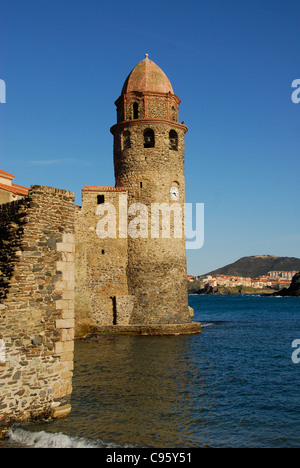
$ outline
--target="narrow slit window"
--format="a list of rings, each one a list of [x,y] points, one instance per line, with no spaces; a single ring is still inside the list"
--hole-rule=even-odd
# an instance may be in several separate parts
[[[143,183],[141,181],[140,183],[140,188],[144,187],[143,186]]]
[[[171,112],[171,120],[176,121],[177,121],[177,112],[175,107],[173,106],[172,105]]]
[[[117,307],[116,296],[113,296],[112,298],[111,296],[113,308],[113,325],[117,325]]]
[[[138,119],[139,113],[139,106],[137,102],[134,102],[133,107],[133,117],[134,119]]]
[[[102,253],[103,256],[105,254],[105,250],[103,248],[101,253]]]
[[[103,204],[105,199],[104,196],[105,195],[97,195],[97,203],[98,205]]]

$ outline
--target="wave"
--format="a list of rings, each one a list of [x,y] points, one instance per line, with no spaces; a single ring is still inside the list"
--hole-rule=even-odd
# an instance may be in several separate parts
[[[13,444],[18,444],[22,446],[38,448],[113,448],[118,447],[117,445],[106,443],[100,440],[92,440],[84,437],[70,436],[60,432],[56,433],[41,431],[34,432],[25,430],[17,427],[18,428],[11,428],[8,434],[9,442]]]

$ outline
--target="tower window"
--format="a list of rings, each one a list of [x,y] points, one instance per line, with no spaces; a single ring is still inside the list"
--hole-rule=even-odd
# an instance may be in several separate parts
[[[176,121],[177,119],[177,112],[175,107],[173,106],[172,105],[171,112],[171,120]]]
[[[105,199],[104,196],[105,195],[97,195],[97,204],[100,205],[98,204],[103,204]]]
[[[130,148],[131,148],[131,138],[130,138],[131,136],[129,131],[125,131],[123,135],[123,150]]]
[[[105,254],[105,250],[103,248],[101,253],[102,253],[103,256]]]
[[[140,188],[144,187],[143,186],[143,183],[141,181],[140,183]]]
[[[146,129],[144,132],[144,148],[150,148],[155,146],[155,140],[154,131],[151,129]]]
[[[177,150],[178,148],[178,135],[176,131],[175,130],[171,130],[169,133],[169,149],[173,150]]]
[[[138,119],[139,113],[139,106],[137,102],[134,102],[133,107],[133,117],[134,119]]]

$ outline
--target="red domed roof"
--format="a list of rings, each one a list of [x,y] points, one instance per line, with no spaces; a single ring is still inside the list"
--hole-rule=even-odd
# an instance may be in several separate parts
[[[152,61],[148,58],[148,54],[146,54],[145,59],[138,63],[132,71],[127,78],[125,82],[122,90],[122,94],[124,94],[135,91],[143,92],[145,91],[163,93],[170,93],[174,94],[173,89],[169,80],[163,71]]]

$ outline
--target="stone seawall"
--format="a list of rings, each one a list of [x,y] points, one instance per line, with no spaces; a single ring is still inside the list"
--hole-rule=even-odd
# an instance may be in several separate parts
[[[69,399],[72,389],[73,352],[74,348],[74,262],[75,252],[74,229],[74,193],[48,187],[32,186],[28,196],[22,200],[0,206],[0,434],[9,423],[45,417],[59,417],[70,411]]]

